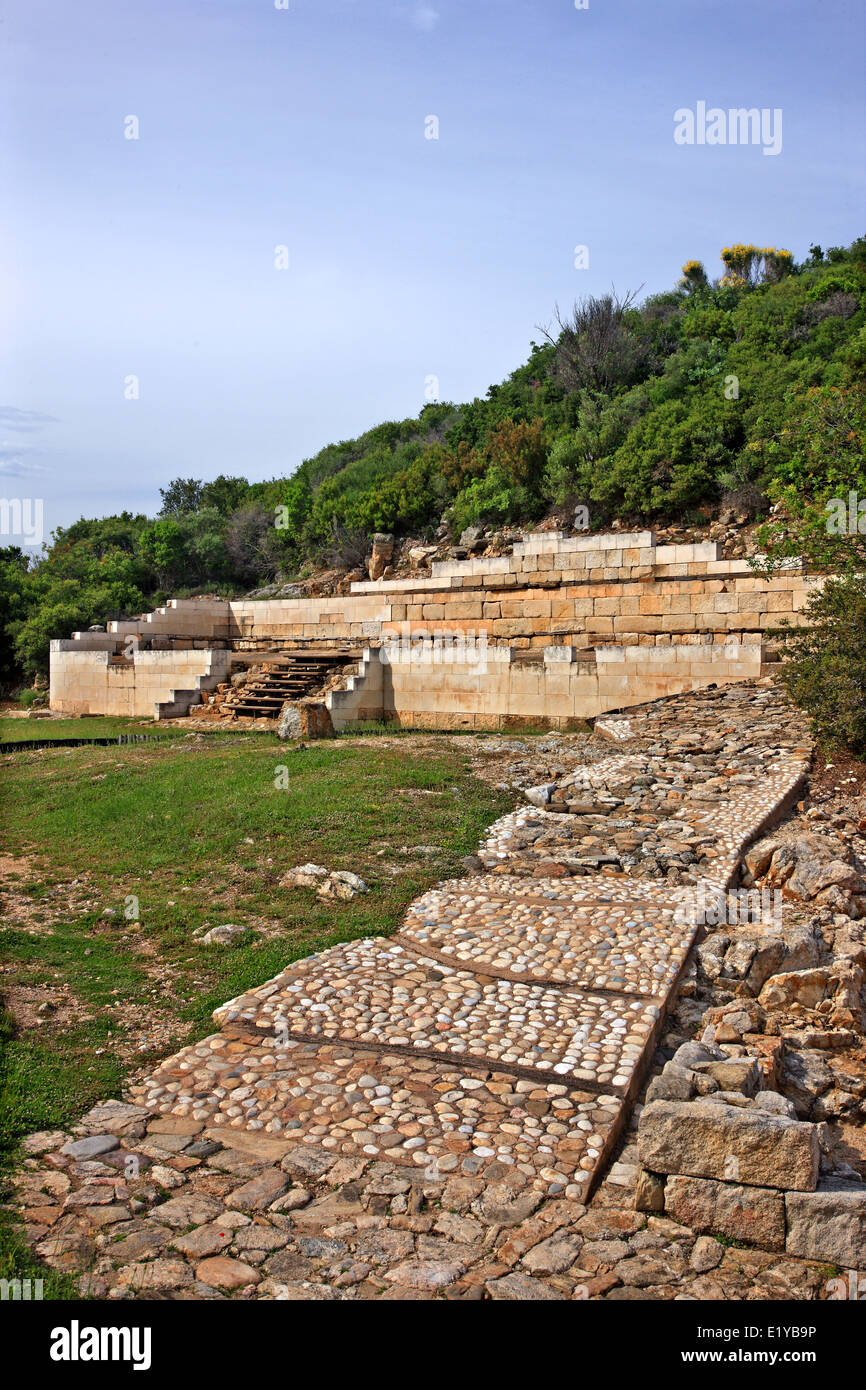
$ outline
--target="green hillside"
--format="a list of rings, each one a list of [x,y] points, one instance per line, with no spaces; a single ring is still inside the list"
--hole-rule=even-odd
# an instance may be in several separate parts
[[[533,523],[557,508],[587,507],[592,530],[613,520],[699,523],[725,502],[760,518],[777,496],[822,499],[865,490],[864,429],[866,237],[846,249],[813,247],[802,265],[785,252],[740,245],[722,251],[723,276],[713,281],[699,262],[687,262],[677,287],[636,304],[634,296],[589,298],[563,314],[510,378],[467,404],[430,403],[415,418],[378,425],[356,439],[328,445],[289,476],[261,484],[223,476],[209,483],[179,478],[166,489],[158,519],[130,515],[80,522],[55,534],[41,561],[29,570],[15,547],[0,552],[0,680],[46,668],[48,637],[143,608],[171,592],[211,589],[242,591],[275,577],[289,579],[319,564],[358,564],[375,530],[429,537],[444,519],[456,536],[467,524]]]

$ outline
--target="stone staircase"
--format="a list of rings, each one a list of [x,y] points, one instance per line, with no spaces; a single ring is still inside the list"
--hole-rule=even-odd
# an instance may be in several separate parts
[[[279,664],[266,670],[227,697],[222,708],[236,716],[277,719],[285,702],[300,699],[320,689],[330,676],[341,670],[346,661],[346,654],[324,653],[307,653],[284,657]]]

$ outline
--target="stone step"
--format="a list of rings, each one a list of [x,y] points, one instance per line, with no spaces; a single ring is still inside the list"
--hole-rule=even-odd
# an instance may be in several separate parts
[[[630,902],[557,902],[528,900],[525,895],[509,894],[506,885],[496,898],[473,889],[471,879],[461,892],[448,885],[430,891],[410,905],[399,938],[416,949],[436,951],[455,966],[482,972],[486,969],[529,981],[640,995],[665,1001],[677,977],[685,956],[696,935],[696,925],[676,920],[675,907],[663,908],[651,898]]]
[[[538,1196],[561,1192],[576,1201],[586,1200],[593,1178],[617,1141],[621,1101],[552,1082],[517,1078],[503,1071],[417,1057],[409,1068],[403,1053],[290,1040],[277,1054],[270,1039],[253,1044],[229,1041],[218,1033],[164,1061],[155,1073],[130,1087],[133,1097],[157,1114],[169,1115],[181,1107],[207,1126],[206,1136],[228,1145],[258,1136],[282,1135],[291,1142],[291,1168],[301,1178],[325,1170],[338,1158],[356,1162],[385,1161],[405,1174],[415,1168],[426,1182],[446,1181],[453,1173],[494,1183],[506,1171]],[[249,1095],[234,1100],[230,1087],[241,1065]],[[245,1104],[256,1108],[260,1130],[242,1129]],[[322,1148],[323,1130],[332,1149]],[[528,1212],[538,1203],[529,1198]]]
[[[362,939],[296,963],[266,985],[220,1007],[214,1014],[216,1024],[276,1038],[277,1047],[288,1038],[339,1041],[407,1050],[414,1055],[440,1056],[455,1062],[476,1063],[620,1095],[627,1094],[659,1020],[660,1010],[652,1001],[625,996],[613,999],[575,989],[569,991],[475,975],[378,939]]]

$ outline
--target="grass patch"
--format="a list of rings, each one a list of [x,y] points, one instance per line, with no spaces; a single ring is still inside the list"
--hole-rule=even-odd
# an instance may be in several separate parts
[[[120,734],[151,734],[163,737],[184,737],[187,731],[176,728],[167,728],[151,720],[113,717],[87,717],[63,719],[25,719],[6,716],[0,718],[0,742],[58,739],[63,738],[93,738],[110,737]]]
[[[295,750],[257,732],[194,741],[181,734],[166,744],[83,748],[17,756],[4,766],[4,851],[29,858],[26,878],[4,882],[15,894],[0,935],[5,990],[42,985],[75,1002],[75,1016],[18,1032],[8,1021],[3,1037],[2,1110],[7,1155],[23,1133],[70,1124],[97,1099],[119,1094],[125,1076],[170,1051],[166,1037],[178,1045],[212,1031],[211,1011],[228,998],[263,982],[295,959],[340,941],[395,931],[409,902],[439,879],[460,871],[460,857],[473,852],[486,828],[511,802],[473,776],[466,751],[450,742],[380,746],[333,740]],[[360,873],[371,892],[347,903],[320,902],[311,890],[281,888],[279,880],[289,868],[309,860]],[[192,935],[196,928],[231,921],[247,925],[248,935],[229,949],[201,947]],[[142,1042],[142,1020],[159,1013],[164,1039],[156,1053]],[[413,853],[413,846],[437,846],[434,854]]]

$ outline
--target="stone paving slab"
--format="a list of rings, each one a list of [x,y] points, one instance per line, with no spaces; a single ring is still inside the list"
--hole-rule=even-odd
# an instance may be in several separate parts
[[[399,944],[364,938],[296,963],[275,980],[219,1008],[213,1016],[221,1027],[242,1027],[279,1038],[333,1039],[474,1060],[620,1092],[627,1090],[660,1016],[657,1002],[628,996],[607,997],[576,989],[565,991],[453,969],[435,959],[408,952]]]
[[[554,1081],[524,1079],[501,1071],[405,1057],[399,1052],[377,1052],[330,1042],[277,1044],[271,1036],[254,1045],[215,1034],[177,1054],[131,1091],[139,1103],[155,1113],[196,1121],[217,1137],[230,1141],[226,1131],[259,1131],[290,1141],[282,1164],[297,1175],[322,1176],[337,1159],[386,1160],[419,1168],[429,1180],[453,1173],[479,1175],[493,1181],[514,1167],[532,1187],[551,1196],[559,1192],[581,1200],[615,1136],[622,1103],[618,1096],[591,1094]]]
[[[456,964],[481,972],[488,968],[531,980],[666,999],[695,936],[696,926],[677,921],[675,907],[663,907],[649,898],[643,902],[599,901],[599,894],[581,901],[552,899],[546,902],[505,891],[496,897],[474,888],[469,884],[463,893],[445,885],[424,895],[409,907],[399,940],[443,953]]]

